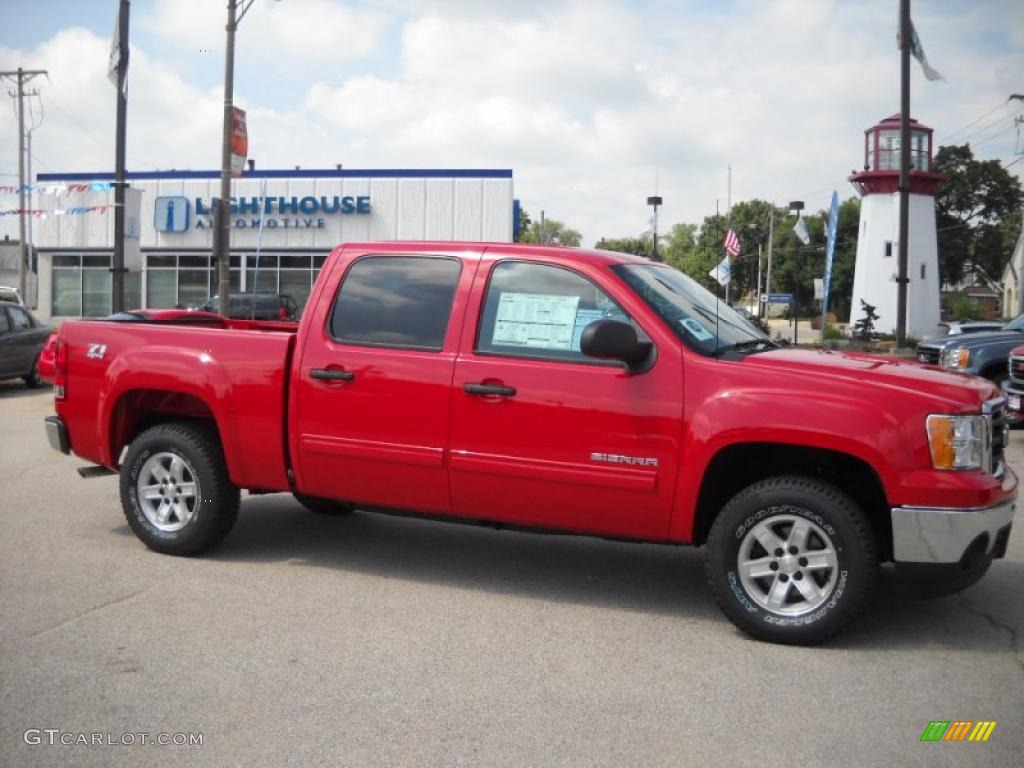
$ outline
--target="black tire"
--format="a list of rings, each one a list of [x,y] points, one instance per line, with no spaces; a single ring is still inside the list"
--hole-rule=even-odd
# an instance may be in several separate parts
[[[216,428],[200,422],[176,422],[157,425],[139,434],[130,445],[120,472],[120,493],[123,510],[128,523],[137,537],[151,549],[160,553],[184,556],[196,555],[216,545],[226,537],[237,518],[240,496],[239,489],[231,484]],[[163,473],[168,471],[162,464],[168,457],[172,463],[177,456],[184,464],[184,469],[179,471],[183,480],[177,488],[179,494],[185,485],[192,488],[191,499],[187,491],[181,502],[185,515],[166,520],[162,529],[152,513],[153,503],[139,497],[140,473],[144,482],[157,479],[156,469],[159,464]],[[160,487],[160,496],[151,501],[163,504],[165,490]],[[174,465],[167,477],[173,479]]]
[[[27,388],[32,389],[38,388],[42,386],[43,382],[39,375],[38,366],[39,360],[39,356],[37,355],[28,374],[26,374],[23,378]]]
[[[810,645],[824,642],[852,621],[865,608],[878,582],[878,546],[869,521],[848,494],[825,482],[805,476],[780,476],[755,483],[734,496],[715,519],[707,541],[706,578],[722,611],[740,630],[757,639],[793,645]],[[775,547],[780,539],[786,548],[801,542],[796,528],[797,522],[805,535],[796,553]],[[740,557],[751,566],[741,570]]]
[[[294,498],[307,509],[318,514],[330,516],[339,516],[348,514],[354,511],[354,507],[351,503],[294,493]]]

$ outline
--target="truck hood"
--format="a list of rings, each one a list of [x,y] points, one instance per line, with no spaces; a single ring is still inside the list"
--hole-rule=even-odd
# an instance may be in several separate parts
[[[856,387],[864,390],[864,399],[878,403],[886,394],[879,389],[900,392],[948,409],[954,412],[977,409],[983,402],[1000,396],[999,390],[988,381],[979,377],[946,371],[910,360],[900,360],[876,355],[785,348],[746,356],[743,365],[762,370],[765,380],[778,383],[781,376],[812,377],[822,382],[817,387],[827,386],[831,389]]]
[[[990,332],[973,333],[929,338],[920,342],[919,347],[937,348],[954,347],[972,349],[1000,343],[1024,344],[1024,331],[994,331]]]

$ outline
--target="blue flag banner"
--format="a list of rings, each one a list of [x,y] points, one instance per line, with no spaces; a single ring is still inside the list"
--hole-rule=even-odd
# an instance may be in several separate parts
[[[834,191],[832,196],[830,213],[827,225],[827,236],[824,279],[823,284],[822,327],[822,333],[824,338],[828,307],[829,294],[837,229],[838,225],[839,205],[838,193]]]

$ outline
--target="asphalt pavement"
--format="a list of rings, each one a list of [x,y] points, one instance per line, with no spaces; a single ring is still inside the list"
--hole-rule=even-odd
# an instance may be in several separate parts
[[[182,559],[150,553],[130,532],[119,507],[116,477],[82,480],[74,470],[84,462],[49,449],[41,422],[52,409],[52,395],[0,382],[0,765],[159,766],[325,765],[340,766],[855,766],[1019,765],[1024,746],[1024,525],[1018,522],[1008,553],[980,583],[960,595],[926,600],[904,593],[886,572],[874,603],[856,625],[822,648],[779,647],[746,639],[720,614],[703,583],[702,550],[491,530],[363,513],[333,519],[308,513],[287,495],[244,497],[239,522],[225,543],[205,557]],[[992,720],[998,723],[987,743],[921,743],[921,734],[932,720]],[[1014,432],[1009,455],[1015,469],[1024,471],[1024,432]],[[159,738],[202,744],[152,744]]]

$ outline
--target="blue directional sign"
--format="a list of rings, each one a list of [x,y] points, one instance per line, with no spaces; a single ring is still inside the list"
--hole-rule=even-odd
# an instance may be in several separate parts
[[[793,303],[793,294],[789,293],[772,293],[770,294],[764,294],[762,300],[767,303]]]

